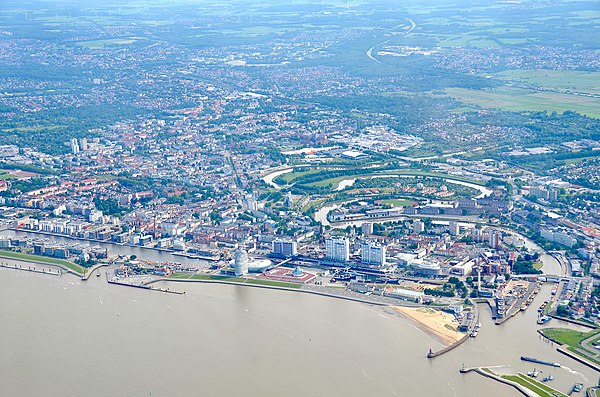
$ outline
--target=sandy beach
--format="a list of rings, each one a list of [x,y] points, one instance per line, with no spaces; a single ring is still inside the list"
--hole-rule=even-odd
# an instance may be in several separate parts
[[[466,334],[457,331],[459,324],[452,314],[429,308],[414,308],[394,306],[394,309],[403,315],[413,320],[430,332],[444,344],[449,345],[457,341]]]

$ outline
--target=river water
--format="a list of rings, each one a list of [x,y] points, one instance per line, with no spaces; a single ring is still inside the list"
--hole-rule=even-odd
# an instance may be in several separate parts
[[[84,282],[70,275],[52,276],[0,268],[0,372],[2,376],[2,395],[13,396],[283,396],[518,396],[517,391],[473,373],[459,374],[460,366],[511,364],[521,371],[532,370],[532,365],[519,361],[520,354],[562,362],[571,370],[546,367],[555,377],[554,386],[565,392],[578,380],[590,385],[598,380],[594,372],[555,351],[551,345],[537,336],[534,309],[520,314],[501,326],[494,326],[483,306],[482,328],[478,336],[443,356],[429,361],[425,356],[429,348],[440,348],[439,343],[409,320],[385,308],[300,293],[224,285],[169,283],[169,288],[187,291],[185,295],[174,295],[106,284],[104,275]],[[535,302],[539,304],[550,295],[550,286],[545,286]]]

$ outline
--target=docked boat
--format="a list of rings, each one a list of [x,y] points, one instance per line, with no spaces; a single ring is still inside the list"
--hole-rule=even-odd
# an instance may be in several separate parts
[[[546,315],[541,315],[543,316],[538,317],[537,323],[540,324],[544,324],[550,321],[551,319],[551,317]]]
[[[522,304],[520,309],[521,311],[525,311],[527,309],[527,305],[526,304]]]
[[[470,333],[470,337],[474,337],[473,338],[477,336],[478,332],[478,331],[479,330],[475,329]]]
[[[562,366],[560,364],[556,362],[552,362],[540,360],[535,358],[525,356],[521,356],[521,360],[536,363],[551,366],[558,367]]]

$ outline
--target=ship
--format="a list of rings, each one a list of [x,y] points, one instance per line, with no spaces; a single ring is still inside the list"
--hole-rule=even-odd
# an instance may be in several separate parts
[[[560,364],[556,362],[552,362],[540,360],[538,359],[525,356],[521,356],[521,360],[546,365],[555,367],[559,367],[561,366]]]
[[[538,375],[539,374],[537,370],[534,367],[533,371],[529,371],[527,374],[527,376],[534,378],[536,378]]]
[[[540,324],[544,324],[550,321],[551,319],[551,317],[546,315],[540,315],[542,316],[538,317],[537,323]]]

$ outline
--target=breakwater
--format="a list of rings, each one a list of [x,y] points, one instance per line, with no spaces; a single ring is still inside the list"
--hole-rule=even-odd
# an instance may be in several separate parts
[[[482,368],[478,367],[477,368],[461,369],[460,373],[466,373],[472,371],[501,383],[511,386],[517,390],[522,394],[529,397],[539,397],[538,394],[524,387],[517,383],[501,377],[497,375],[488,369],[487,371]]]
[[[108,279],[107,282],[110,284],[123,286],[153,291],[168,293],[172,294],[183,295],[186,293],[183,291],[172,290],[168,288],[164,289],[160,288],[155,288],[149,285],[139,284],[132,284]]]
[[[58,276],[62,275],[62,271],[61,269],[57,269],[53,271],[52,269],[38,269],[34,267],[33,268],[29,266],[28,267],[24,267],[19,265],[13,265],[6,263],[0,263],[0,267],[10,269],[26,271],[30,272],[43,274],[54,275]]]

